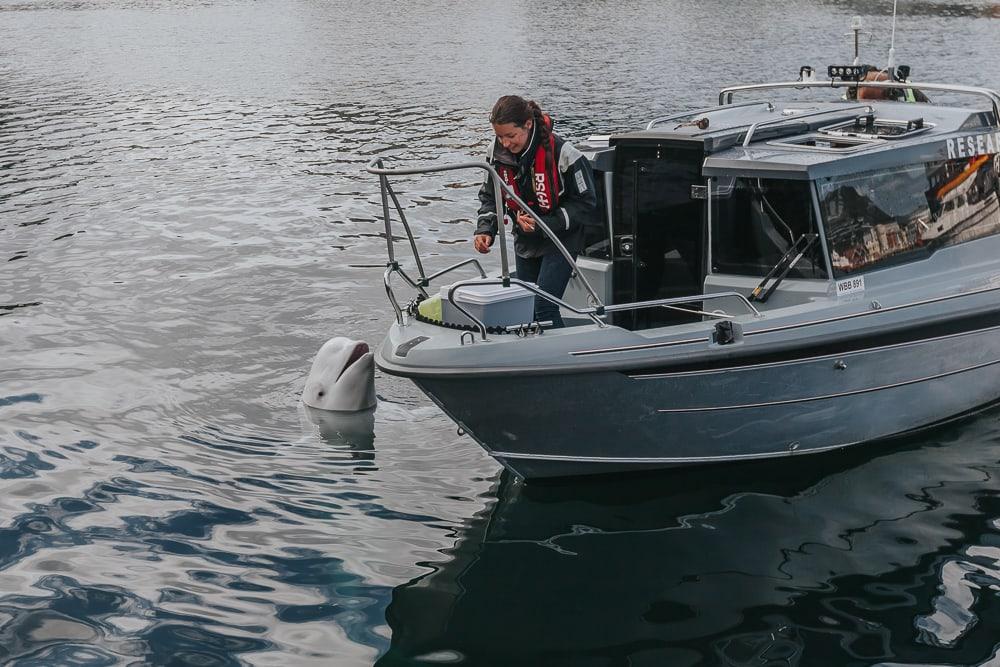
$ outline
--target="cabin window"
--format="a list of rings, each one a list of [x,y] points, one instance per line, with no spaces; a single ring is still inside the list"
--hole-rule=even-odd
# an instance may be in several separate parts
[[[1000,155],[983,155],[970,158],[942,161],[818,180],[818,195],[825,224],[833,269],[836,277],[925,258],[938,248],[953,245],[1000,232]]]
[[[749,178],[715,179],[712,189],[712,272],[764,277],[781,259],[803,234],[818,234],[811,193],[811,184],[807,181]],[[821,245],[817,240],[787,274],[789,278],[827,278]]]

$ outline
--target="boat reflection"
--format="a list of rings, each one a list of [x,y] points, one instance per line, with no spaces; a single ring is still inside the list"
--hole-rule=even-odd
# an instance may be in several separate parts
[[[907,659],[974,665],[988,658],[995,640],[986,629],[1000,622],[1000,609],[984,604],[988,566],[961,567],[999,535],[995,525],[997,484],[997,411],[968,422],[880,448],[875,455],[855,451],[724,468],[714,467],[646,476],[553,485],[522,484],[506,474],[497,483],[497,502],[470,521],[446,563],[432,565],[433,572],[396,588],[387,615],[393,642],[379,665],[459,661],[474,664],[647,664],[692,665],[842,664]],[[941,581],[958,570],[978,579],[967,585]]]

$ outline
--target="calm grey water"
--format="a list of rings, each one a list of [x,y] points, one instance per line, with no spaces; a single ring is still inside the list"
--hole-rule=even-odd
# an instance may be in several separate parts
[[[870,61],[885,59],[892,2],[839,2],[484,2],[277,0],[0,0],[0,663],[14,665],[394,665],[427,663],[621,665],[793,665],[1000,664],[1000,413],[993,412],[890,448],[799,462],[544,487],[517,486],[409,383],[380,375],[373,436],[317,430],[297,402],[311,358],[327,338],[342,334],[376,343],[391,320],[380,282],[384,251],[377,184],[362,169],[376,155],[404,162],[479,157],[489,139],[485,115],[496,96],[514,91],[539,99],[569,139],[640,126],[655,114],[710,104],[722,85],[791,77],[801,64],[847,62],[849,17],[862,14],[875,34]],[[961,83],[1000,88],[1000,4],[901,1],[896,60],[913,65],[917,80],[956,76]],[[477,177],[452,174],[398,184],[431,264],[468,256]]]

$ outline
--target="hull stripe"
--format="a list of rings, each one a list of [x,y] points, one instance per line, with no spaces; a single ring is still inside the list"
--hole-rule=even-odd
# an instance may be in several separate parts
[[[995,400],[937,421],[900,432],[866,440],[853,441],[829,446],[795,450],[784,450],[750,454],[691,457],[628,457],[582,456],[550,454],[537,454],[494,451],[484,447],[489,455],[499,460],[532,460],[558,462],[625,464],[682,465],[705,463],[718,463],[795,457],[828,452],[872,442],[885,442],[922,432],[975,415],[997,405]]]
[[[657,413],[677,413],[702,412],[749,409],[804,403],[830,399],[847,397],[896,388],[934,380],[962,373],[969,372],[995,365],[1000,364],[1000,360],[991,361],[959,369],[924,377],[884,385],[825,395],[750,404],[723,406],[683,408],[666,408],[658,409]]]
[[[836,341],[783,349],[771,352],[755,352],[751,349],[734,347],[733,355],[722,358],[684,362],[634,369],[622,372],[634,377],[701,371],[735,369],[751,366],[758,366],[869,351],[902,345],[919,343],[944,338],[981,332],[1000,327],[1000,310],[956,318],[941,322],[912,326],[887,332],[879,331],[871,334],[851,337],[847,334],[840,334],[843,338]],[[745,352],[745,356],[735,356],[740,352]]]
[[[659,373],[637,373],[633,371],[625,373],[632,379],[639,380],[648,380],[727,372],[736,372],[750,370],[756,370],[802,363],[821,361],[827,359],[849,359],[856,356],[871,353],[905,348],[927,343],[956,339],[968,336],[993,332],[1000,332],[1000,326],[977,329],[946,335],[878,346],[862,348],[845,352],[828,353],[815,356],[809,356],[786,360],[781,360],[765,363],[730,366],[724,366],[717,368],[708,368],[697,370],[679,371]]]
[[[862,312],[762,329],[745,331],[744,336],[748,337],[843,321],[901,310],[907,308],[941,302],[964,297],[973,296],[1000,290],[1000,287],[989,287],[957,294],[887,307],[876,310],[867,310]],[[576,351],[569,353],[573,356],[587,356],[654,349],[707,341],[707,331],[706,336],[695,339],[679,340],[609,348]]]

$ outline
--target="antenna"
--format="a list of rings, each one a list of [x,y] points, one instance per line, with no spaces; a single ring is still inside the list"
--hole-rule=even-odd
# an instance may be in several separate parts
[[[897,0],[893,0],[893,14],[892,27],[891,40],[886,69],[892,74],[894,73],[895,63],[895,54],[894,45],[897,11]]]
[[[854,34],[854,60],[853,65],[860,65],[860,34],[862,26],[862,20],[860,16],[853,16],[851,24],[851,29]]]
[[[858,16],[853,16],[851,23],[851,31],[853,32],[854,50],[854,60],[853,65],[860,65],[860,54],[861,38],[863,34],[867,39],[866,43],[870,43],[873,36],[872,32],[863,31],[862,17]],[[851,33],[847,33],[847,36],[851,36]]]

